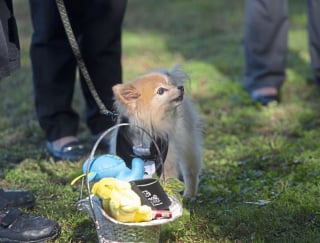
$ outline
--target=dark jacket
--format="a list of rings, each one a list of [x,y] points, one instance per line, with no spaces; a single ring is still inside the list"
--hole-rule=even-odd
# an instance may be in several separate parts
[[[9,75],[13,71],[20,67],[20,48],[17,27],[13,12],[12,0],[0,0],[0,79]]]

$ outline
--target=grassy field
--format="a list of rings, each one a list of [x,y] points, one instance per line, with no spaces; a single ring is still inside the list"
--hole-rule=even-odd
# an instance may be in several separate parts
[[[208,0],[184,1],[130,0],[123,28],[123,58],[124,80],[128,80],[151,69],[159,67],[171,67],[179,62],[187,70],[192,80],[187,88],[207,124],[205,137],[204,168],[201,178],[199,195],[195,201],[184,205],[190,216],[186,215],[162,231],[160,242],[319,242],[320,238],[320,145],[320,88],[308,81],[312,75],[309,65],[306,27],[305,2],[298,0],[290,0],[290,25],[287,79],[282,91],[282,104],[265,107],[251,104],[249,97],[241,85],[243,69],[243,1],[212,1]],[[77,163],[55,162],[50,158],[44,147],[44,136],[37,122],[33,102],[32,79],[29,56],[30,35],[32,31],[27,1],[14,1],[21,36],[22,58],[22,68],[12,76],[0,81],[0,178],[0,186],[6,188],[29,188],[37,197],[37,205],[30,213],[56,219],[62,227],[61,236],[54,242],[97,242],[96,234],[93,224],[87,215],[76,210],[75,203],[79,198],[79,187],[70,187],[71,180],[81,173],[82,160]],[[81,115],[83,110],[81,93],[77,87],[74,105]],[[82,119],[80,138],[90,145],[89,134]]]

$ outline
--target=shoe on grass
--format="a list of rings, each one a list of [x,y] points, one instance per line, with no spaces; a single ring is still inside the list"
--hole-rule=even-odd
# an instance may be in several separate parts
[[[263,106],[267,106],[269,103],[274,102],[280,103],[280,97],[278,89],[277,89],[274,87],[261,87],[263,88],[256,89],[250,92],[251,99],[253,103],[259,103],[263,105]]]
[[[52,143],[51,142],[47,142],[46,145],[47,149],[52,156],[57,160],[62,160],[77,161],[81,159],[87,155],[87,151],[85,149],[83,144],[82,144],[78,141],[73,141],[64,145],[59,149],[55,149]]]
[[[46,218],[29,215],[24,213],[16,208],[8,208],[4,209],[0,209],[0,242],[12,243],[25,242],[34,243],[38,242],[42,242],[56,238],[60,232],[60,227],[57,222]]]
[[[30,191],[26,190],[4,190],[0,188],[0,204],[4,205],[8,207],[14,207],[18,208],[22,207],[26,208],[30,208],[34,207],[35,203],[35,198],[33,194]]]

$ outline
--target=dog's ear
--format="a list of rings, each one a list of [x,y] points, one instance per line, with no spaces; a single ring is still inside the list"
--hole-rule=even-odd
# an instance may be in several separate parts
[[[140,94],[136,88],[131,84],[119,84],[114,86],[113,87],[113,92],[115,96],[116,99],[122,103],[127,105],[131,105],[131,107],[140,96]]]

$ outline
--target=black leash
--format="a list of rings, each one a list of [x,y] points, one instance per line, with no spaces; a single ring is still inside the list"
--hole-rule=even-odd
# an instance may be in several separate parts
[[[111,116],[113,120],[115,120],[117,116],[117,114],[113,112],[108,110],[100,98],[95,88],[87,69],[81,54],[79,46],[77,42],[71,26],[69,18],[66,11],[65,5],[63,0],[56,0],[57,5],[60,16],[66,32],[67,36],[68,39],[78,64],[78,66],[86,82],[91,93],[99,108],[101,113],[107,115]]]

